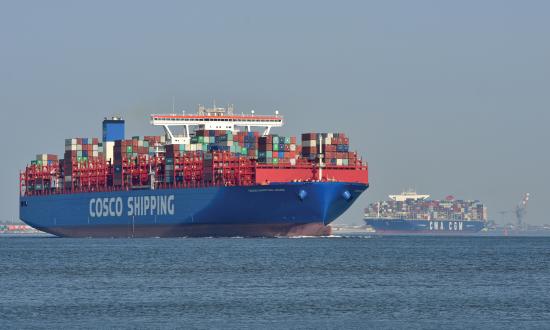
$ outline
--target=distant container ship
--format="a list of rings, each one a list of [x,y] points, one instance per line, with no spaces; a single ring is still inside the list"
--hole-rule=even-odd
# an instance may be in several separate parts
[[[478,200],[457,200],[450,196],[443,200],[429,200],[430,195],[420,195],[413,191],[408,191],[397,195],[389,195],[390,200],[371,203],[365,210],[365,223],[380,234],[466,234],[479,232],[486,227],[487,219],[487,208]]]
[[[355,152],[349,151],[349,140],[344,133],[303,133],[301,146],[295,137],[271,134],[270,129],[284,125],[281,115],[235,114],[233,106],[206,108],[200,105],[196,114],[151,114],[151,123],[164,129],[164,135],[124,138],[124,119],[116,117],[103,120],[103,138],[66,138],[64,158],[49,154],[39,154],[20,174],[20,218],[34,228],[60,236],[77,237],[170,237],[193,236],[313,236],[330,234],[329,224],[347,210],[368,187],[368,167]]]

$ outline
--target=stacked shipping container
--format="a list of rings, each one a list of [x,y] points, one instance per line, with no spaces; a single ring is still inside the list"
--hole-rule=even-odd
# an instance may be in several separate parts
[[[321,139],[323,157],[326,169],[322,178],[326,180],[366,180],[367,175],[366,168],[354,153],[349,152],[349,141],[343,133],[307,133],[302,135],[303,146],[298,145],[295,137],[287,137],[276,135],[260,136],[259,132],[236,132],[221,130],[198,130],[190,140],[190,144],[166,145],[165,136],[148,136],[114,141],[114,145],[106,150],[97,138],[84,138],[66,139],[65,144],[65,158],[60,160],[54,155],[43,154],[38,156],[21,176],[21,182],[26,191],[36,191],[56,189],[61,186],[68,191],[90,191],[107,189],[124,189],[151,185],[162,186],[235,185],[298,180],[317,180],[319,172],[317,168],[319,145],[317,141]],[[112,162],[105,159],[108,152],[112,155]]]
[[[349,140],[344,133],[304,133],[302,136],[302,157],[306,158],[312,161],[318,159],[320,153],[322,154],[324,163],[328,166],[355,166],[358,160],[357,153],[355,152],[349,152]]]
[[[460,200],[447,201],[435,200],[419,200],[409,199],[405,201],[396,201],[392,200],[375,203],[370,204],[365,211],[367,217],[376,218],[387,218],[425,220],[435,220],[439,221],[444,220],[487,220],[487,209],[480,201]]]
[[[96,182],[98,180],[89,178],[82,176],[90,174],[96,176],[100,174],[95,172],[101,168],[105,168],[106,166],[104,156],[104,151],[102,143],[100,143],[98,138],[73,138],[65,140],[65,150],[63,162],[63,169],[64,181],[66,188],[72,188],[84,185],[89,185]],[[93,173],[89,173],[89,167],[93,169]]]
[[[156,164],[155,158],[157,151],[156,143],[160,142],[160,137],[148,137],[148,139],[142,139],[138,136],[134,136],[132,139],[115,141],[114,149],[113,182],[114,186],[139,186],[148,185],[152,164]]]
[[[269,136],[260,137],[258,144],[259,148],[258,155],[258,162],[268,164],[285,164],[296,165],[296,137],[286,137],[275,135],[267,135]]]

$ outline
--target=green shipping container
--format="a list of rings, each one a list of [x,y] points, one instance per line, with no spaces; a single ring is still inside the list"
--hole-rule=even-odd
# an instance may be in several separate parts
[[[274,143],[273,146],[273,151],[278,151],[279,149],[279,145]]]
[[[273,164],[278,164],[278,158],[273,158],[272,161]]]
[[[132,151],[133,151],[131,146],[127,146],[126,153],[132,153]]]
[[[198,138],[198,143],[202,144],[203,142],[204,144],[204,137],[200,136]]]

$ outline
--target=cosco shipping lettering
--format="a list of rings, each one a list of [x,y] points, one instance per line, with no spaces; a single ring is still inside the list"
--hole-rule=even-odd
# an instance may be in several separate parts
[[[153,216],[164,215],[175,215],[174,199],[174,195],[168,196],[145,196],[127,197],[127,212],[124,212],[124,204],[121,197],[101,198],[91,198],[89,204],[89,214],[91,218],[98,218],[110,216],[122,217],[123,213],[129,216],[144,216],[149,215]]]
[[[357,154],[349,149],[349,140],[344,133],[303,133],[299,144],[296,137],[271,134],[271,129],[283,126],[283,117],[277,113],[273,115],[236,114],[233,107],[207,108],[200,105],[196,114],[152,114],[151,124],[163,128],[164,134],[157,136],[133,137],[126,140],[124,119],[115,117],[103,120],[103,138],[66,138],[63,158],[53,154],[39,154],[20,174],[20,218],[34,228],[60,236],[73,237],[173,237],[218,236],[272,237],[277,236],[317,236],[330,234],[329,224],[345,212],[368,187],[368,166]]]

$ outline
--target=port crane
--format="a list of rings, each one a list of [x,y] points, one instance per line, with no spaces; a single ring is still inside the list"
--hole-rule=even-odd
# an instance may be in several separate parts
[[[529,193],[525,193],[523,198],[521,202],[516,206],[515,213],[518,227],[521,228],[525,225],[523,220],[527,212],[527,207],[530,195]]]
[[[504,211],[497,212],[500,213],[502,217],[506,214],[512,213],[515,215],[516,219],[516,225],[518,229],[522,229],[525,225],[524,220],[525,215],[527,214],[527,210],[528,202],[530,197],[530,193],[525,193],[522,199],[519,204],[518,204],[514,210]]]

